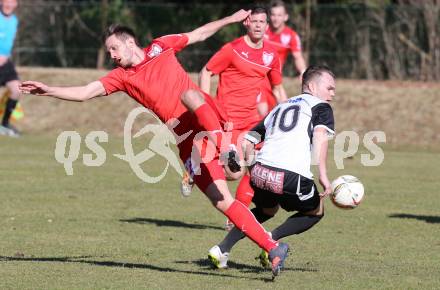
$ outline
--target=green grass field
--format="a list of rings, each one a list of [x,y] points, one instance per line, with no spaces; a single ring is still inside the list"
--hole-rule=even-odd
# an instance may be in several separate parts
[[[384,163],[378,167],[365,167],[360,164],[360,153],[345,162],[345,170],[336,170],[331,159],[329,172],[331,179],[343,174],[351,174],[359,177],[365,185],[366,197],[360,207],[351,211],[338,210],[327,200],[325,218],[313,229],[299,236],[290,237],[285,240],[294,248],[282,274],[274,283],[270,281],[270,272],[263,271],[254,258],[260,251],[248,240],[241,241],[232,252],[228,270],[213,270],[206,261],[207,250],[225,236],[222,228],[225,218],[214,210],[206,198],[196,189],[190,198],[182,198],[178,191],[179,175],[171,169],[164,180],[155,184],[145,184],[135,176],[127,163],[111,155],[123,152],[122,139],[110,136],[109,143],[103,146],[107,153],[107,160],[102,167],[85,167],[81,157],[73,164],[74,176],[67,176],[62,165],[56,162],[54,155],[56,135],[44,136],[28,135],[19,139],[0,137],[0,192],[1,196],[0,217],[0,288],[29,289],[286,289],[438,289],[440,285],[440,217],[438,196],[440,184],[438,170],[440,164],[439,153],[434,150],[422,152],[415,149],[386,149]],[[156,156],[147,164],[149,173],[160,172],[165,161]],[[265,224],[270,230],[288,216],[285,212],[281,212],[275,219]],[[83,144],[83,153],[90,153]]]

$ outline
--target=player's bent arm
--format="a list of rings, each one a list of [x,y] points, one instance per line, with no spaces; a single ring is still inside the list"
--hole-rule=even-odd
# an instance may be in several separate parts
[[[317,158],[318,162],[319,180],[320,184],[324,187],[324,192],[320,196],[325,196],[331,193],[331,187],[330,182],[327,175],[327,166],[328,144],[328,140],[327,129],[320,127],[314,129],[314,134],[313,132],[314,138],[313,142],[315,149],[315,154],[318,154]]]
[[[292,55],[293,57],[296,70],[298,71],[301,79],[302,79],[302,75],[306,69],[306,64],[303,55],[301,51],[296,51],[298,52],[293,52]]]
[[[213,73],[206,68],[206,66],[204,66],[200,72],[199,75],[199,86],[205,93],[210,94],[211,78],[213,74]]]
[[[37,95],[42,96],[47,96],[70,101],[84,101],[96,97],[104,95],[106,91],[103,85],[100,81],[95,81],[83,86],[62,87],[48,86],[43,83],[39,82],[31,81],[26,81],[21,84],[20,89],[23,93],[28,93]]]
[[[240,22],[246,19],[249,15],[251,11],[249,10],[247,11],[242,9],[231,15],[226,17],[206,24],[190,32],[186,33],[188,40],[188,45],[198,42],[203,41],[211,36],[219,30],[225,26],[233,23]]]
[[[272,91],[277,101],[277,103],[281,103],[286,101],[287,99],[287,95],[283,85],[281,84],[277,85],[275,85],[272,87]]]

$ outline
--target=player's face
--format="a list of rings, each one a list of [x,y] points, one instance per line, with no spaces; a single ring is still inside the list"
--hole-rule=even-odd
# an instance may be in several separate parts
[[[17,7],[17,5],[18,5],[16,0],[2,0],[4,1],[0,1],[1,7],[2,5],[2,10],[3,14],[8,15],[14,14],[13,13]]]
[[[335,95],[335,81],[333,77],[329,74],[325,72],[322,75],[314,81],[314,90],[313,95],[317,96],[321,99],[328,102],[332,101],[332,100]]]
[[[106,39],[105,45],[107,50],[115,64],[122,67],[129,67],[133,65],[132,58],[134,53],[129,44],[128,46],[129,39],[125,40],[120,39],[114,35],[112,35]]]
[[[263,39],[267,26],[267,15],[264,13],[257,13],[259,14],[254,14],[249,16],[249,25],[247,28],[249,37],[252,39],[257,40]]]
[[[282,6],[277,6],[270,9],[270,18],[271,26],[276,29],[277,29],[283,26],[288,19],[288,15],[286,12],[285,8]]]

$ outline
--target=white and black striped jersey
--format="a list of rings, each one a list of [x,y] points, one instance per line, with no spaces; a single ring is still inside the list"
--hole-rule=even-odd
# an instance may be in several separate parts
[[[326,129],[329,135],[334,135],[334,120],[332,108],[328,103],[310,94],[305,93],[298,96],[290,98],[287,102],[277,105],[252,131],[248,132],[245,138],[255,144],[264,141],[264,145],[257,155],[256,161],[266,165],[291,171],[299,174],[305,177],[312,179],[313,175],[310,168],[311,164],[311,158],[313,130],[318,127],[322,127]]]

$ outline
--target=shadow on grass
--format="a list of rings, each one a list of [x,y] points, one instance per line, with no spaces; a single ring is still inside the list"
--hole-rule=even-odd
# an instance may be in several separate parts
[[[90,264],[88,265],[111,267],[123,268],[132,269],[144,269],[162,272],[187,273],[188,274],[210,276],[224,277],[240,279],[261,280],[265,281],[270,280],[263,277],[257,278],[240,276],[223,273],[221,273],[209,269],[205,269],[208,271],[194,271],[177,269],[169,267],[162,267],[149,264],[132,263],[128,263],[111,261],[102,261],[90,260],[86,259],[92,256],[67,257],[38,257],[30,256],[32,257],[12,256],[14,257],[6,256],[0,256],[0,262],[48,262],[69,263]]]
[[[269,273],[270,271],[269,269],[265,269],[260,266],[255,265],[251,265],[239,263],[232,261],[228,261],[228,267],[232,269],[236,269],[240,271],[240,272],[249,273],[260,273],[265,272]],[[176,261],[176,263],[183,264],[195,264],[203,268],[210,269],[215,269],[210,263],[207,259],[197,259],[199,260],[187,261]],[[313,268],[308,268],[296,267],[294,268],[290,267],[286,267],[282,270],[284,271],[307,272],[318,272],[318,270]]]
[[[211,229],[220,230],[224,231],[224,228],[217,226],[206,225],[198,224],[191,224],[180,221],[170,220],[164,220],[149,218],[141,218],[135,217],[137,218],[125,219],[121,219],[118,221],[127,223],[146,224],[154,224],[159,227],[180,227],[194,229]]]
[[[414,219],[424,221],[428,223],[440,223],[440,216],[434,216],[420,215],[406,214],[400,213],[402,214],[392,214],[388,216],[391,218],[395,218],[410,219]]]

